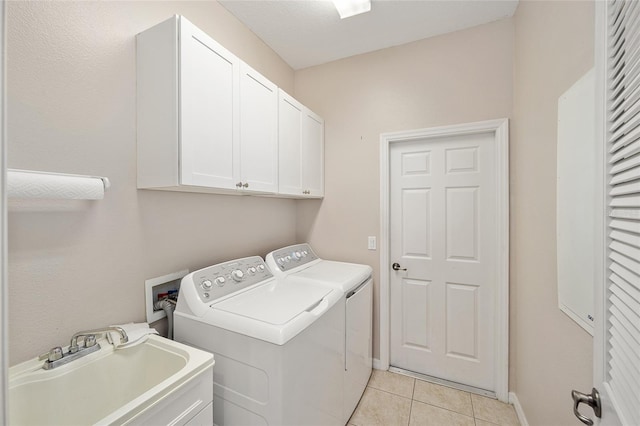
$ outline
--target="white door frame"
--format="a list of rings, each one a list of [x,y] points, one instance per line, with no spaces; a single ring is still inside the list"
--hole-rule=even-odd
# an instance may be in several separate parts
[[[380,141],[380,292],[379,296],[380,316],[379,360],[374,360],[375,369],[388,370],[390,363],[390,303],[389,248],[389,220],[390,216],[389,195],[389,151],[392,144],[407,142],[419,139],[431,139],[449,136],[458,136],[491,132],[495,133],[497,177],[496,211],[498,216],[497,239],[499,246],[496,296],[495,347],[496,360],[495,371],[496,396],[502,401],[508,402],[509,319],[509,183],[508,118],[488,121],[380,134]]]

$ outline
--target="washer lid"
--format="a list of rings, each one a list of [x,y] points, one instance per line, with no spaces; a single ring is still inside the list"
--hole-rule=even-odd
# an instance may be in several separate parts
[[[291,279],[304,279],[305,283],[314,282],[332,286],[341,290],[346,293],[352,290],[361,284],[371,276],[372,272],[372,268],[367,265],[349,263],[324,260],[322,260],[307,268],[290,275]]]
[[[270,284],[261,286],[211,305],[214,310],[219,310],[274,325],[284,325],[305,311],[310,311],[321,302],[324,297],[333,291],[330,287],[309,282],[302,285],[275,281]]]

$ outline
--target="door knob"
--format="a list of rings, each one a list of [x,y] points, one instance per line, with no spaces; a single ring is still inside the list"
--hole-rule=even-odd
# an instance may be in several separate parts
[[[393,263],[392,265],[392,269],[396,271],[402,270],[400,271],[405,271],[408,269],[404,268],[401,268],[399,264],[397,263]]]
[[[581,414],[578,410],[579,404],[584,403],[593,408],[595,414],[599,419],[601,416],[601,402],[600,398],[599,393],[594,387],[590,395],[584,394],[573,389],[571,393],[574,403],[573,410],[574,414],[580,421],[589,426],[591,426],[594,424],[593,420]]]

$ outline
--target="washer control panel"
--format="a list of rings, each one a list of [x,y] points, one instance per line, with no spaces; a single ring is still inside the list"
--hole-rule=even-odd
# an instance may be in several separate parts
[[[244,258],[233,260],[215,265],[193,272],[192,277],[193,284],[202,302],[207,303],[226,296],[242,289],[249,287],[273,277],[262,258],[258,256]]]
[[[305,243],[283,248],[273,252],[273,259],[280,270],[284,272],[318,259],[317,255],[312,250],[308,244]]]

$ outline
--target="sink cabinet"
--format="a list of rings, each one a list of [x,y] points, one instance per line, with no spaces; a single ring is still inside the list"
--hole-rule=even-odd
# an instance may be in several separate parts
[[[213,425],[213,367],[210,367],[194,379],[175,389],[157,404],[149,408],[130,421],[126,425],[153,426],[161,425],[190,426]]]
[[[272,194],[277,193],[277,87],[183,17],[175,16],[137,35],[137,104],[138,188],[201,192],[236,193],[254,192]]]
[[[324,120],[281,89],[279,89],[279,193],[300,198],[321,198],[324,194]]]

